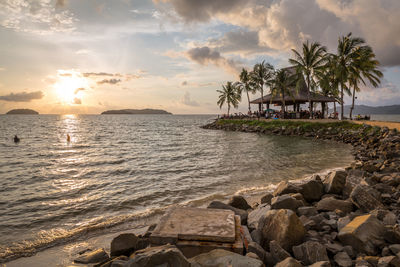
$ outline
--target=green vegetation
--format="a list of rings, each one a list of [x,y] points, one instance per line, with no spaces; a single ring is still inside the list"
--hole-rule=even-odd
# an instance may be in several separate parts
[[[235,108],[237,108],[239,103],[241,100],[241,92],[236,85],[231,82],[227,82],[227,84],[222,86],[224,90],[217,90],[218,93],[220,93],[218,102],[217,103],[221,109],[226,102],[228,108],[227,111],[228,117],[232,105]]]
[[[326,129],[330,127],[333,129],[338,129],[355,130],[363,127],[363,125],[350,122],[350,121],[321,122],[313,121],[307,121],[285,120],[274,120],[270,121],[258,120],[237,120],[221,119],[217,121],[217,124],[222,125],[233,124],[240,125],[259,126],[265,129],[271,129],[283,127],[290,128],[295,128],[299,127],[305,131],[309,131],[322,129]]]
[[[312,114],[311,95],[312,92],[335,98],[341,104],[341,114],[340,118],[343,119],[344,107],[344,92],[352,97],[352,105],[349,114],[351,120],[354,107],[355,99],[355,94],[360,91],[360,84],[376,87],[378,86],[383,75],[379,68],[380,64],[375,55],[371,47],[367,45],[362,38],[355,37],[350,33],[345,36],[341,36],[338,40],[337,53],[328,53],[326,47],[316,42],[306,42],[302,44],[302,49],[298,51],[293,49],[294,57],[289,59],[289,63],[296,68],[296,84],[298,89],[304,82],[307,88],[310,115]],[[240,82],[230,82],[237,94],[241,95],[244,90],[247,94],[250,112],[250,103],[249,92],[254,94],[256,91],[260,91],[262,103],[265,85],[270,88],[271,93],[278,95],[284,100],[285,93],[289,91],[283,87],[289,87],[289,83],[280,83],[280,88],[275,88],[279,85],[276,81],[278,75],[281,75],[280,79],[282,82],[282,70],[275,70],[271,64],[263,62],[255,64],[253,70],[249,72],[244,68],[240,75]],[[324,113],[327,107],[323,104],[322,109]],[[221,98],[217,103],[221,108]],[[334,109],[336,114],[336,102],[334,102]],[[264,109],[261,103],[260,111]],[[284,110],[285,103],[283,103],[282,110]],[[235,108],[239,105],[233,105]]]

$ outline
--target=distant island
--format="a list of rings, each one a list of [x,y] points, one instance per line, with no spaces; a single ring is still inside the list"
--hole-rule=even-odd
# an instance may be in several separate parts
[[[31,109],[13,109],[9,111],[5,114],[13,115],[14,114],[33,115],[37,115],[40,114],[36,111]]]
[[[164,110],[154,109],[140,109],[142,110],[136,109],[122,109],[120,110],[110,110],[102,112],[101,114],[140,114],[173,114]]]
[[[373,106],[361,105],[354,105],[353,115],[361,114],[366,115],[373,114],[377,115],[382,114],[400,114],[400,105],[381,106],[371,107]],[[349,104],[348,106],[344,106],[344,113],[348,115],[351,106]],[[340,106],[336,111],[340,112]],[[330,109],[330,113],[334,111]]]

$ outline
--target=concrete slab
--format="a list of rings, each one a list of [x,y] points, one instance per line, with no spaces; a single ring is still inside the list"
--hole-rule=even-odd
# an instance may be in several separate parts
[[[175,208],[166,213],[162,218],[150,237],[151,243],[160,245],[168,243],[175,244],[180,240],[197,241],[228,242],[232,243],[236,241],[234,212],[229,210],[213,209],[189,208]]]

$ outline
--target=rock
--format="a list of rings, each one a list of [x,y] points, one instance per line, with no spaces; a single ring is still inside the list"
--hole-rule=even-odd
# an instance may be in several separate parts
[[[318,242],[312,241],[308,241],[298,246],[295,246],[292,248],[295,258],[305,264],[308,265],[315,263],[319,261],[329,261],[325,246],[324,246]]]
[[[351,259],[346,252],[338,252],[334,257],[334,259],[338,266],[343,267],[351,267],[353,264]]]
[[[304,204],[303,203],[295,198],[287,194],[286,195],[282,195],[275,197],[271,200],[271,208],[274,209],[289,209],[294,211],[298,210],[296,209]]]
[[[347,174],[345,187],[343,190],[343,195],[346,199],[347,198],[350,196],[351,192],[355,186],[359,184],[363,178],[365,172],[359,169],[351,169],[353,170],[349,170]]]
[[[400,259],[396,256],[388,256],[384,257],[381,257],[378,262],[378,267],[399,267],[400,265]]]
[[[277,241],[280,246],[286,250],[290,250],[292,247],[301,243],[305,235],[305,229],[303,225],[295,213],[290,210],[282,209],[280,210],[272,210],[268,211],[265,217],[265,222],[262,228],[262,232],[263,240],[265,244],[269,245],[269,242],[273,240]]]
[[[329,261],[319,261],[321,262],[317,262],[309,266],[310,267],[331,267],[331,265]]]
[[[244,256],[259,260],[261,260],[255,253],[249,252]]]
[[[247,223],[247,219],[248,215],[247,211],[236,208],[226,204],[219,201],[212,201],[208,206],[207,208],[218,209],[223,209],[232,210],[235,214],[236,215],[240,216],[242,225],[246,225]]]
[[[264,261],[266,257],[266,252],[258,243],[254,242],[250,242],[248,245],[247,253],[253,253],[257,255],[260,260],[264,262]]]
[[[369,212],[375,209],[384,209],[383,205],[378,198],[379,196],[379,192],[378,192],[372,188],[366,185],[362,185],[360,184],[355,187],[352,192],[350,196],[351,201],[359,208],[363,211],[365,212]]]
[[[392,244],[400,244],[400,226],[397,224],[393,226],[386,226],[386,231],[384,235],[384,239],[388,242]]]
[[[325,244],[325,246],[327,250],[328,251],[332,254],[336,254],[344,250],[344,248],[340,243],[336,242],[330,243],[332,242],[329,242]]]
[[[194,257],[189,260],[192,267],[207,267],[224,266],[241,267],[245,266],[254,267],[263,267],[264,265],[262,261],[257,259],[252,258],[228,251],[220,249],[216,249],[207,253],[201,254]],[[175,266],[176,265],[170,265]]]
[[[247,202],[244,197],[240,196],[234,196],[229,200],[228,205],[229,205],[236,208],[240,209],[245,210],[251,209],[251,207]]]
[[[303,207],[299,207],[297,210],[298,217],[299,216],[304,216],[302,215],[309,217],[309,216],[313,216],[317,214],[318,214],[317,209],[315,207],[309,206],[305,206]]]
[[[258,224],[262,216],[266,215],[267,212],[271,209],[270,205],[266,204],[262,204],[248,214],[247,223],[248,227],[251,229],[256,229],[258,226]]]
[[[111,257],[119,256],[121,255],[130,256],[137,248],[139,238],[134,234],[132,233],[125,233],[119,235],[112,240],[111,245],[110,251]]]
[[[303,265],[293,258],[291,257],[289,257],[275,265],[275,267],[303,267]]]
[[[94,251],[90,251],[83,254],[74,260],[75,263],[87,264],[92,263],[100,263],[109,260],[109,256],[108,255],[103,248],[101,248]]]
[[[269,204],[270,206],[272,198],[274,197],[273,194],[269,193],[268,193],[261,198],[261,203],[264,204]]]
[[[389,248],[393,254],[398,254],[400,251],[400,244],[392,244],[394,245],[390,245]]]
[[[115,258],[101,265],[100,267],[124,267],[127,262],[129,258],[125,256],[120,256]]]
[[[342,200],[336,199],[333,197],[326,197],[328,198],[324,198],[317,203],[316,207],[318,211],[331,211],[340,210],[347,214],[353,210],[353,203],[347,200]]]
[[[293,184],[286,181],[281,181],[283,182],[280,182],[275,190],[274,189],[273,195],[275,196],[284,195],[282,194],[299,193],[301,190],[302,189],[298,186]]]
[[[190,267],[190,263],[185,257],[180,250],[173,245],[167,244],[169,245],[165,245],[156,247],[151,247],[141,250],[136,251],[135,253],[130,256],[130,260],[127,262],[126,267],[149,267],[161,265],[166,266]]]
[[[262,230],[260,229],[256,229],[251,232],[251,234],[252,240],[257,243],[261,245],[263,243],[262,240],[263,242],[262,235]]]
[[[301,188],[300,192],[303,196],[306,201],[309,202],[319,201],[324,193],[324,186],[321,180],[314,179],[307,182],[299,186]]]
[[[384,243],[383,238],[385,231],[385,227],[378,219],[371,215],[363,215],[355,218],[340,231],[338,235],[339,240],[344,244],[352,246],[356,251],[361,252],[367,253],[369,255],[376,255],[377,251],[377,247],[382,245]]]
[[[243,242],[245,245],[246,250],[247,248],[247,244],[250,244],[248,243],[253,242],[251,235],[247,226],[243,225],[240,226],[240,231]]]
[[[289,257],[291,257],[291,255],[279,245],[276,241],[272,240],[269,244],[269,251],[270,251],[273,262],[273,264],[280,262]]]
[[[331,194],[341,194],[346,182],[347,173],[346,172],[341,170],[337,170],[330,173],[328,175],[325,179],[323,183],[325,192]]]
[[[337,222],[337,227],[338,231],[339,231],[349,223],[350,223],[351,220],[349,216],[344,216],[346,217],[339,218]]]

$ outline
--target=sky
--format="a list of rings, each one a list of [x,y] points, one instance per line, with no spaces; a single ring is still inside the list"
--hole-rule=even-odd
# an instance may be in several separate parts
[[[228,81],[237,81],[241,68],[251,69],[255,63],[265,60],[277,68],[289,67],[288,59],[293,56],[291,49],[298,49],[305,40],[317,41],[326,46],[331,53],[336,51],[338,37],[352,32],[354,36],[362,37],[374,49],[384,74],[381,84],[378,88],[364,86],[355,103],[375,106],[400,104],[400,16],[400,0],[148,0],[0,0],[0,114],[14,108],[30,108],[45,114],[96,114],[108,109],[137,108],[155,108],[164,109],[175,114],[214,114],[222,112],[216,104],[218,96],[217,90]],[[247,99],[244,94],[238,111],[246,112]],[[346,97],[345,104],[350,104],[350,98]],[[258,92],[252,99],[260,97]]]

